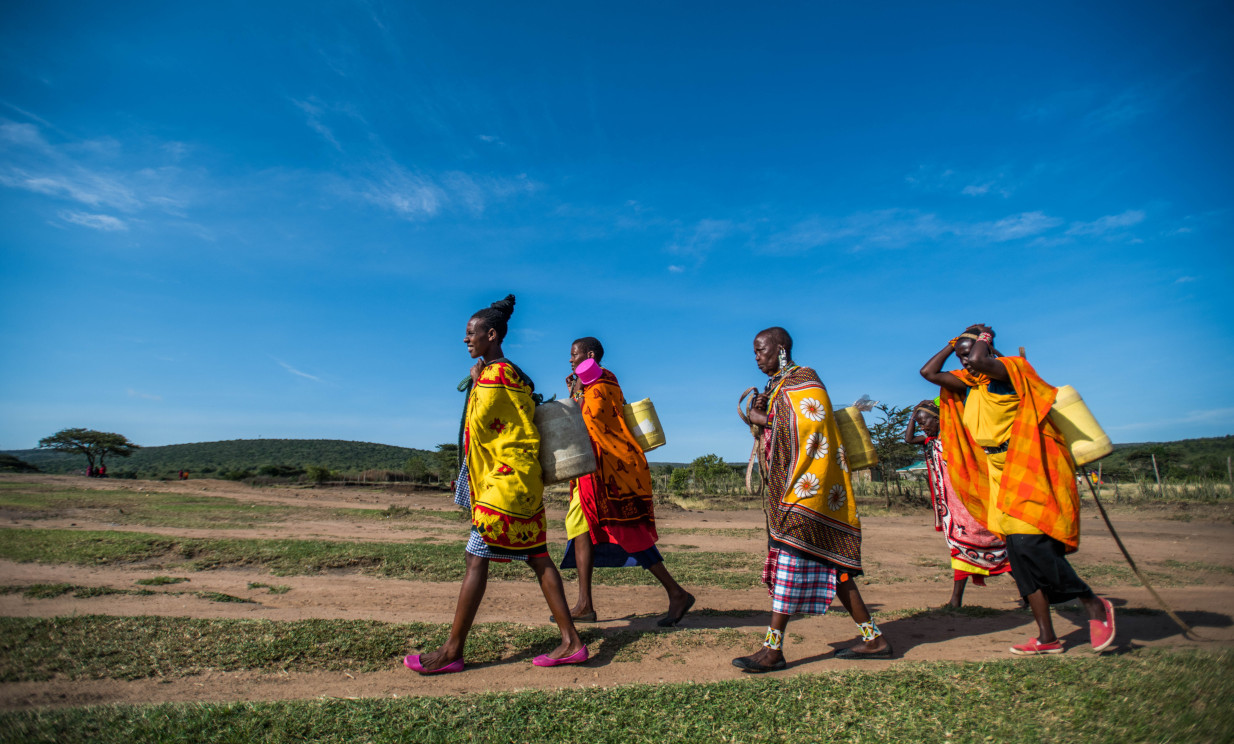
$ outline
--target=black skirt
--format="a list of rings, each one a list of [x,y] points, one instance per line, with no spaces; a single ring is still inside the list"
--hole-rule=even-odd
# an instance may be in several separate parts
[[[1045,534],[1009,534],[1006,539],[1008,555],[1013,577],[1021,596],[1026,598],[1038,590],[1043,590],[1050,604],[1064,603],[1073,599],[1093,596],[1092,590],[1077,574],[1065,556],[1065,544]]]

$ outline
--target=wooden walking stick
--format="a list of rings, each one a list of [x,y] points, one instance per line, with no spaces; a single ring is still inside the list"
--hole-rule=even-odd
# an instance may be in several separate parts
[[[1081,470],[1084,480],[1088,483],[1090,491],[1105,523],[1125,559],[1137,577],[1165,612],[1182,630],[1184,636],[1198,640],[1203,640],[1188,624],[1179,617],[1158,593],[1146,577],[1138,568],[1112,524],[1104,507],[1100,500],[1089,476],[1089,471],[1082,466]]]

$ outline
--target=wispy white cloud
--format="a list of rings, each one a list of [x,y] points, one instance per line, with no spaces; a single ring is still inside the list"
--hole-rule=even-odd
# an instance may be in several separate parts
[[[1181,284],[1194,282],[1197,280],[1196,277],[1190,276],[1183,276],[1176,279],[1174,283],[1177,284]]]
[[[391,164],[380,172],[369,176],[352,179],[342,185],[345,190],[353,189],[364,199],[407,219],[416,219],[435,216],[441,210],[445,197],[444,191],[429,179],[396,164]]]
[[[1039,211],[1033,211],[1010,216],[996,221],[976,223],[966,228],[960,228],[956,231],[961,234],[967,234],[972,237],[993,242],[1004,242],[1038,235],[1062,224],[1062,220],[1045,214]]]
[[[1020,184],[1008,174],[1006,168],[995,170],[966,170],[922,164],[918,166],[917,170],[905,176],[905,182],[916,190],[934,193],[957,193],[969,197],[988,196],[999,196],[1005,198],[1011,196]]]
[[[495,135],[481,134],[476,137],[481,141],[490,144],[505,146],[506,143],[499,137]]]
[[[292,374],[301,377],[320,383],[325,382],[321,378],[302,371],[295,368],[281,360],[275,359],[275,361],[287,371]]]
[[[679,229],[676,238],[667,248],[670,252],[694,257],[701,260],[719,243],[734,233],[737,229],[737,225],[732,221],[707,218],[698,221],[690,226]]]
[[[684,267],[680,265],[668,265],[667,270],[671,273],[681,273],[685,271]]]
[[[1122,91],[1084,115],[1084,123],[1101,128],[1112,128],[1126,124],[1136,119],[1149,110],[1153,103],[1154,96],[1140,89]]]
[[[1036,236],[1061,225],[1063,221],[1039,211],[1015,214],[997,220],[974,222],[946,220],[935,214],[905,209],[888,209],[857,213],[839,218],[811,218],[771,234],[762,242],[766,251],[774,253],[795,253],[825,246],[839,246],[854,249],[892,249],[935,242],[945,237],[968,242],[1005,242]]]
[[[180,168],[166,162],[182,157],[188,148],[181,143],[157,144],[137,155],[128,155],[122,144],[112,138],[54,143],[48,141],[39,126],[0,119],[0,186],[43,195],[55,200],[76,202],[96,210],[109,209],[131,214],[152,208],[182,217],[188,202]],[[96,214],[69,210],[60,214],[61,219],[97,229],[112,230],[125,229],[125,221]]]
[[[322,121],[323,109],[316,100],[300,100],[292,99],[292,103],[305,114],[308,126],[336,149],[341,151],[342,147],[330,127]]]
[[[1071,225],[1066,232],[1069,235],[1077,236],[1086,235],[1102,235],[1114,230],[1131,226],[1141,223],[1145,218],[1145,213],[1140,210],[1128,210],[1122,213],[1114,215],[1107,215],[1090,222],[1076,222]]]
[[[132,388],[128,388],[127,393],[129,397],[137,398],[154,401],[161,401],[163,400],[162,396],[140,392]]]
[[[1109,431],[1126,431],[1191,424],[1216,423],[1225,422],[1234,427],[1234,408],[1228,407],[1194,410],[1181,417],[1151,421],[1137,422],[1116,426],[1109,427]]]
[[[1022,119],[1044,123],[1077,122],[1091,129],[1111,129],[1130,123],[1158,106],[1163,95],[1171,84],[1152,86],[1138,86],[1117,91],[1086,88],[1059,92],[1028,104],[1022,109],[1020,115]]]
[[[124,231],[129,229],[128,224],[120,219],[104,214],[95,214],[63,210],[58,213],[59,218],[63,221],[101,231]]]

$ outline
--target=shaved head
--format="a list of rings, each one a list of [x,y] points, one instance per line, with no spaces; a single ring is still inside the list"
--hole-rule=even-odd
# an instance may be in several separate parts
[[[791,357],[793,344],[791,336],[786,329],[777,326],[768,328],[760,332],[756,335],[756,339],[761,338],[765,339],[772,344],[783,347],[787,354]]]

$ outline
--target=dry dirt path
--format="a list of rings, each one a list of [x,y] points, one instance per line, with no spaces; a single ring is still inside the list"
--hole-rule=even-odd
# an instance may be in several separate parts
[[[0,708],[121,702],[263,700],[302,698],[464,694],[485,691],[735,679],[743,676],[729,660],[756,647],[767,617],[768,600],[765,589],[732,590],[698,587],[696,611],[685,620],[683,628],[738,628],[749,637],[745,648],[675,646],[671,653],[649,652],[638,663],[602,659],[581,667],[538,669],[523,658],[471,667],[464,674],[424,678],[406,671],[392,658],[389,670],[367,673],[213,672],[190,677],[133,681],[61,679],[0,685]],[[152,596],[113,595],[90,598],[27,599],[18,594],[0,595],[0,616],[47,616],[80,614],[141,615],[289,620],[321,618],[448,623],[451,619],[459,585],[378,578],[344,571],[311,576],[274,577],[259,568],[158,572],[190,579]],[[1185,640],[1142,587],[1132,583],[1091,583],[1119,607],[1118,646],[1234,647],[1234,526],[1228,519],[1184,521],[1120,511],[1115,524],[1141,566],[1205,582],[1194,586],[1168,582],[1159,591],[1207,640]],[[1031,617],[1022,611],[981,618],[939,614],[889,619],[880,623],[897,650],[891,661],[845,662],[830,658],[834,648],[851,644],[855,629],[845,614],[795,619],[789,626],[789,675],[855,668],[881,668],[913,661],[1006,659],[1006,648],[1034,633]],[[870,608],[887,613],[942,605],[951,590],[945,548],[927,513],[907,516],[869,516],[864,521],[864,555],[880,582],[862,588]],[[461,537],[467,526],[445,520],[312,520],[265,523],[251,529],[186,530],[54,519],[9,521],[8,528],[125,529],[189,537],[290,537],[335,540],[407,540],[422,532],[453,540]],[[286,503],[314,507],[449,508],[448,497],[439,493],[275,492],[219,482],[151,483],[113,481],[96,487],[204,493],[259,503]],[[764,548],[759,510],[739,511],[663,511],[664,549],[759,553]],[[138,566],[90,567],[0,562],[0,584],[62,583],[127,588],[157,572]],[[603,629],[651,630],[666,601],[657,587],[597,586],[595,594]],[[527,581],[492,581],[476,621],[542,625],[548,612],[530,575]],[[1122,564],[1122,557],[1095,513],[1084,516],[1084,541],[1074,561],[1081,574]],[[1017,608],[1014,584],[1004,577],[967,591],[966,603],[1003,610]],[[1056,626],[1072,654],[1085,654],[1086,630],[1077,612],[1056,612]],[[258,603],[220,603],[173,591],[214,591],[254,599]],[[247,589],[251,581],[291,586],[285,595]],[[560,511],[556,511],[550,538],[561,540]],[[66,477],[65,485],[80,488],[86,480]]]

